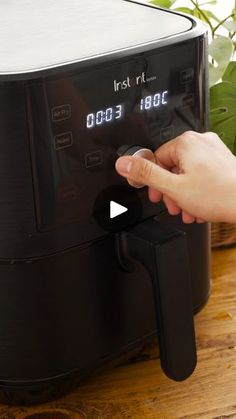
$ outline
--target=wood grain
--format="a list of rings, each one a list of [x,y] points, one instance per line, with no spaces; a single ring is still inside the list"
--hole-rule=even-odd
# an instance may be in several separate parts
[[[160,368],[157,349],[155,343],[145,348],[133,358],[95,374],[73,392],[58,401],[34,407],[18,407],[0,406],[0,419],[121,419],[139,419],[143,418],[154,419],[213,419],[236,418],[236,248],[213,251],[212,274],[213,278],[212,293],[209,303],[195,318],[198,352],[198,365],[192,377],[182,383],[176,383],[169,380],[164,376]]]

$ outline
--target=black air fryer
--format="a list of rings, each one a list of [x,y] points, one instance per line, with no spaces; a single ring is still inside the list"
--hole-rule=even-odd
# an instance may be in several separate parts
[[[209,296],[209,230],[207,224],[184,225],[180,218],[169,216],[163,204],[154,204],[149,201],[146,188],[141,185],[131,185],[115,171],[115,162],[119,155],[138,154],[150,159],[158,147],[187,130],[205,131],[207,118],[207,82],[206,31],[204,26],[192,18],[133,1],[123,0],[66,0],[32,2],[28,0],[13,0],[0,6],[0,224],[0,387],[3,395],[18,403],[45,400],[65,390],[67,386],[105,361],[141,344],[157,333],[163,371],[172,379],[179,381],[186,379],[194,370],[196,359],[193,314],[203,306]]]

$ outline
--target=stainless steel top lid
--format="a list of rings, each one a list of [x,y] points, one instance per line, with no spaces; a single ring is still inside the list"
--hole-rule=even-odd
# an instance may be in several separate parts
[[[108,54],[112,52],[130,49],[135,46],[148,44],[161,39],[170,37],[191,30],[192,26],[192,21],[186,17],[178,15],[151,7],[122,0],[44,0],[37,1],[26,0],[2,0],[0,4],[0,75],[33,72],[89,59],[89,58]]]

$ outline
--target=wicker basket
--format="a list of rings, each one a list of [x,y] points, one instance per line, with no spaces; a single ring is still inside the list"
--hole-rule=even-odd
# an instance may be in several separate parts
[[[211,245],[214,249],[214,247],[226,246],[235,245],[236,243],[236,226],[235,224],[231,224],[220,222],[218,223],[212,223],[211,226]]]

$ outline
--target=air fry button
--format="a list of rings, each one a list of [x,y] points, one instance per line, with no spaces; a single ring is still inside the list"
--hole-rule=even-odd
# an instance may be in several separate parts
[[[69,104],[64,104],[62,105],[53,107],[51,111],[52,119],[53,122],[57,122],[65,120],[71,118],[71,105]]]

